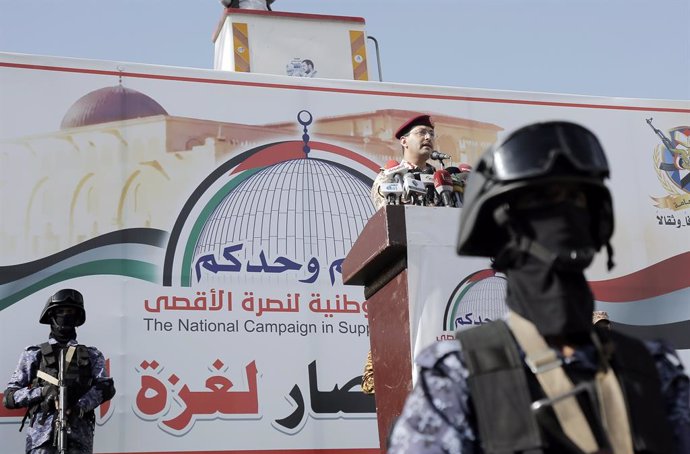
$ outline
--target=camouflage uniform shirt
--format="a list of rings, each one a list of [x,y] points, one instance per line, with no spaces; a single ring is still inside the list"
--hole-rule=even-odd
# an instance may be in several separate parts
[[[379,191],[380,185],[387,183],[391,183],[394,181],[393,176],[388,176],[384,174],[384,169],[382,168],[380,172],[376,177],[372,185],[370,192],[370,198],[375,207],[376,211],[387,204],[386,200]],[[417,172],[423,170],[404,160],[399,163],[407,166],[410,172]],[[409,200],[402,199],[402,204],[409,203]],[[435,169],[429,164],[427,164],[427,168]]]
[[[402,412],[389,437],[388,454],[475,454],[483,453],[480,443],[467,380],[469,374],[461,356],[461,344],[456,341],[442,341],[429,346],[418,355],[416,362],[420,370],[417,384],[407,399]],[[661,381],[668,422],[674,434],[676,445],[676,454],[690,453],[690,389],[688,378],[675,352],[661,342],[647,342],[647,347],[654,359]],[[596,372],[596,350],[592,347],[577,350],[571,358],[564,359],[564,369]]]
[[[92,381],[91,387],[77,402],[75,408],[70,409],[68,439],[69,453],[93,453],[94,425],[93,418],[84,417],[80,418],[75,416],[81,411],[85,414],[96,409],[104,400],[102,392],[98,389],[98,385],[111,380],[106,374],[105,365],[105,359],[102,353],[94,347],[87,347],[91,367]],[[12,375],[5,392],[15,390],[13,398],[17,407],[29,407],[40,404],[43,399],[40,387],[30,387],[40,366],[41,354],[39,346],[29,346],[21,355],[16,369]],[[45,452],[49,453],[54,452],[53,443],[53,427],[56,411],[43,412],[39,407],[34,416],[28,423],[26,442],[26,452],[36,454]],[[78,343],[73,340],[66,345],[75,347]],[[52,345],[57,342],[51,337],[48,342]]]

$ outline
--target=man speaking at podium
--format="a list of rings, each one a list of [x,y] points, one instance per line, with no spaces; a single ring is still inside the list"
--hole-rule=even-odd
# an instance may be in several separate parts
[[[418,115],[411,118],[398,128],[394,136],[401,144],[403,155],[402,162],[393,164],[399,166],[400,171],[397,175],[412,172],[432,173],[436,169],[427,162],[434,150],[435,140],[434,126],[429,115]],[[393,170],[384,168],[377,176],[373,183],[370,196],[377,210],[386,204],[386,200],[379,190],[382,183],[393,183],[397,174],[390,174],[385,170]],[[404,197],[402,202],[406,203]]]
[[[605,246],[612,267],[613,210],[611,196],[603,181],[610,175],[607,160],[597,138],[586,128],[565,121],[527,125],[508,136],[503,142],[485,152],[468,179],[457,248],[460,255],[495,257],[494,267],[506,274],[508,315],[503,319],[456,333],[457,341],[437,342],[417,355],[418,379],[391,434],[388,453],[418,454],[517,453],[681,454],[690,452],[690,419],[688,379],[674,351],[661,342],[642,342],[615,331],[592,326],[594,299],[584,272],[600,249]]]

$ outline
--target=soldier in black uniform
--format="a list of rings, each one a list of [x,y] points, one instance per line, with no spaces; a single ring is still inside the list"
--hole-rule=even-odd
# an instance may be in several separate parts
[[[78,344],[76,338],[76,328],[85,322],[86,316],[82,294],[75,289],[61,289],[49,298],[40,316],[39,323],[50,325],[51,329],[48,342],[28,347],[22,353],[17,366],[4,392],[3,404],[7,409],[27,408],[27,413],[22,425],[28,420],[29,426],[26,439],[26,454],[53,454],[57,453],[55,424],[57,411],[59,354],[65,353],[65,371],[64,376],[67,387],[66,409],[68,422],[67,454],[92,454],[95,420],[94,410],[102,403],[112,398],[115,393],[113,381],[106,372],[104,355],[96,348]]]
[[[661,342],[645,343],[608,329],[592,327],[594,299],[584,273],[601,247],[607,248],[609,268],[613,266],[609,241],[613,232],[612,198],[604,183],[610,172],[601,144],[589,130],[568,122],[547,122],[520,128],[484,154],[468,179],[459,233],[458,254],[495,257],[494,267],[506,274],[508,316],[504,319],[457,333],[458,341],[435,343],[416,358],[420,369],[417,384],[391,434],[389,453],[501,453],[550,453],[677,454],[690,452],[690,418],[688,380],[674,351]]]

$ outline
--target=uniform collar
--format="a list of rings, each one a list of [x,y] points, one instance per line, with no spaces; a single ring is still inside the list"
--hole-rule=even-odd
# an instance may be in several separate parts
[[[71,347],[69,346],[74,346],[78,345],[78,341],[77,343],[76,339],[72,339],[67,342],[66,346]],[[48,343],[52,346],[53,345],[58,344],[57,340],[52,337],[49,337]]]
[[[430,167],[430,164],[426,162],[424,167],[418,167],[404,159],[402,161],[401,159],[401,164],[405,165],[409,170],[424,170],[424,168]]]

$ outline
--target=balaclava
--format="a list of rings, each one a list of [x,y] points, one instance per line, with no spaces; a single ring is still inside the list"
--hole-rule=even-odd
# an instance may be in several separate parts
[[[533,322],[543,337],[564,336],[572,340],[588,338],[591,327],[591,315],[594,308],[593,296],[584,274],[584,269],[591,263],[595,250],[590,228],[590,216],[587,208],[578,205],[571,200],[565,199],[553,205],[511,211],[511,245],[534,243],[533,247],[516,253],[515,249],[496,262],[498,266],[505,269],[508,283],[506,304],[515,312]],[[537,249],[541,250],[538,255],[528,251]]]
[[[51,332],[50,336],[54,338],[58,343],[64,345],[71,340],[76,340],[77,335],[76,328],[79,318],[78,314],[66,314],[61,312],[58,307],[58,310],[54,310],[51,319]]]

